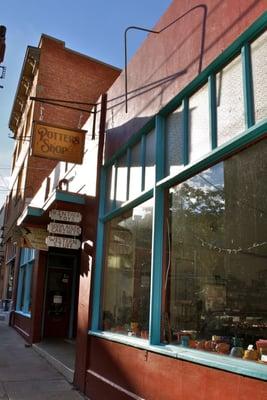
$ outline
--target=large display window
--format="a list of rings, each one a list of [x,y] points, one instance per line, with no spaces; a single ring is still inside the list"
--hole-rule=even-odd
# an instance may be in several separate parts
[[[267,141],[265,140],[200,173],[184,182],[169,189],[169,213],[166,232],[167,250],[166,271],[164,276],[165,300],[165,317],[168,322],[163,329],[163,340],[186,347],[258,361],[267,359],[267,263],[267,213],[266,204],[267,182]]]
[[[103,330],[114,332],[130,336],[148,338],[151,266],[152,224],[152,201],[150,200],[126,212],[107,223],[106,232],[106,247],[105,260],[102,323]]]

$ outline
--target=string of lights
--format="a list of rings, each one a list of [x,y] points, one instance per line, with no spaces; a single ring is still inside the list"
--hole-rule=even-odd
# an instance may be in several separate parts
[[[207,247],[208,249],[216,251],[220,253],[235,254],[242,253],[267,245],[267,242],[254,243],[250,246],[244,249],[240,247],[236,248],[225,248],[217,246],[211,243],[207,242],[200,238],[201,237],[196,236],[197,239],[201,242],[201,246],[203,247]]]

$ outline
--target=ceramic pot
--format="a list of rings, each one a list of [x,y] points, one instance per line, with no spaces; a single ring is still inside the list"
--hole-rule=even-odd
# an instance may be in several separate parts
[[[258,351],[256,350],[252,350],[248,349],[250,350],[245,350],[244,354],[243,359],[257,361],[258,359]]]
[[[195,349],[197,347],[197,343],[196,340],[194,340],[190,339],[189,342],[189,347]]]
[[[222,342],[217,344],[215,349],[216,351],[217,352],[221,354],[227,354],[229,353],[230,345],[228,343]]]
[[[244,354],[244,351],[242,347],[234,347],[231,349],[230,356],[235,357],[242,358]]]
[[[214,347],[214,345],[212,341],[213,340],[208,340],[207,342],[206,340],[204,346],[205,350],[209,351],[213,351]]]
[[[205,341],[203,340],[199,341],[198,341],[196,345],[196,348],[200,350],[205,350]]]

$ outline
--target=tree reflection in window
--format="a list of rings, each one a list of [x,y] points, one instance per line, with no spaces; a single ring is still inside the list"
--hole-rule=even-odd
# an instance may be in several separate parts
[[[169,194],[169,215],[167,223],[167,252],[164,282],[165,294],[165,314],[168,318],[171,330],[163,328],[163,339],[194,348],[224,353],[229,354],[235,341],[239,342],[243,354],[248,345],[253,345],[255,352],[259,339],[266,339],[267,317],[266,305],[267,301],[267,237],[265,199],[267,184],[267,145],[265,140],[217,165],[170,189]]]

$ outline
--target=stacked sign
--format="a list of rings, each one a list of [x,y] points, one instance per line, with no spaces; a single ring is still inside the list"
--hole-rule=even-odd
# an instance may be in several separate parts
[[[48,247],[54,247],[72,249],[79,249],[81,245],[81,241],[76,237],[81,235],[81,227],[72,223],[80,223],[82,219],[82,215],[78,212],[65,211],[53,209],[49,213],[49,217],[54,221],[63,221],[59,223],[57,222],[52,222],[48,225],[47,230],[53,235],[46,237],[46,243]],[[59,235],[65,235],[63,236],[57,236]],[[73,236],[71,237],[67,236]]]

